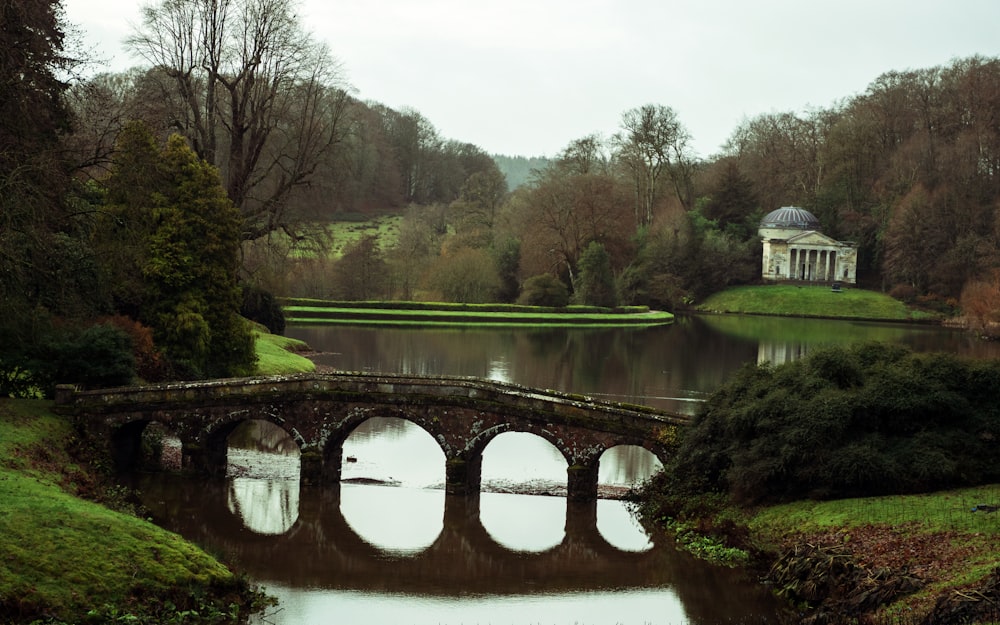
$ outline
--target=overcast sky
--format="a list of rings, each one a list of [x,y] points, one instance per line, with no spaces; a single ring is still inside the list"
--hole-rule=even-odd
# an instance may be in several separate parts
[[[608,137],[617,130],[622,112],[648,103],[671,106],[691,135],[694,149],[703,158],[716,153],[741,120],[765,113],[824,108],[864,91],[882,72],[948,65],[952,60],[975,55],[1000,58],[1000,0],[300,0],[305,27],[328,44],[342,64],[358,98],[418,110],[445,138],[470,142],[491,153],[552,157],[574,140],[595,133]],[[63,0],[68,20],[82,29],[87,39],[116,71],[136,64],[120,44],[139,19],[139,0]]]

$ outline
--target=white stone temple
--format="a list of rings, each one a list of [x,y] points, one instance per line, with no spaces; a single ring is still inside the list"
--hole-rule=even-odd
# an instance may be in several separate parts
[[[857,247],[855,243],[837,241],[821,233],[819,220],[807,210],[796,207],[783,207],[769,213],[762,219],[758,231],[763,243],[762,279],[772,281],[799,281],[829,283],[837,282],[856,284]]]

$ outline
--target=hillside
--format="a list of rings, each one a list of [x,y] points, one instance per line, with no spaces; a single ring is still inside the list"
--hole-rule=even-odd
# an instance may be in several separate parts
[[[550,164],[550,159],[542,157],[507,156],[494,154],[492,158],[507,181],[508,190],[512,191],[524,185],[530,181],[533,171],[545,169]]]

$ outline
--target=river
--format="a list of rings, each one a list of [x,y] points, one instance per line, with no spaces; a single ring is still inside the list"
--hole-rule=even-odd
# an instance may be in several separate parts
[[[420,428],[399,419],[373,419],[358,428],[345,443],[342,482],[338,487],[308,488],[299,486],[297,448],[284,432],[265,423],[251,422],[230,439],[228,479],[195,483],[166,475],[144,476],[140,488],[153,519],[231,560],[281,602],[257,621],[276,624],[364,623],[368,624],[537,623],[552,624],[777,622],[779,608],[764,589],[738,571],[711,566],[678,552],[667,537],[641,527],[622,501],[602,497],[596,504],[569,503],[565,498],[566,462],[552,445],[533,435],[510,432],[499,436],[484,452],[481,495],[472,499],[444,495],[444,456],[434,440]],[[944,350],[980,357],[997,357],[996,346],[938,327],[755,317],[680,317],[674,325],[640,329],[415,329],[318,326],[289,327],[286,335],[308,341],[319,364],[340,370],[481,377],[694,413],[698,404],[744,363],[796,359],[817,346],[873,339],[903,343],[919,351]],[[625,447],[611,450],[600,460],[601,493],[611,495],[641,481],[661,467],[646,450]]]

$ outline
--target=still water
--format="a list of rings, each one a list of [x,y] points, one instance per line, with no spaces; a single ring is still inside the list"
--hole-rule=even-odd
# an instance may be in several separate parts
[[[720,387],[727,378],[746,363],[769,361],[777,364],[798,358],[815,347],[875,340],[909,345],[916,351],[946,351],[981,358],[1000,357],[1000,344],[979,340],[966,333],[929,325],[894,324],[750,316],[705,315],[678,318],[674,324],[649,328],[599,329],[440,329],[362,328],[339,326],[288,328],[287,335],[304,340],[319,353],[315,362],[341,370],[415,374],[473,376],[663,408],[693,414],[699,402]]]
[[[550,624],[778,622],[779,609],[765,590],[738,572],[707,565],[676,551],[667,537],[642,529],[623,502],[605,497],[590,505],[565,500],[566,461],[547,441],[524,433],[505,433],[493,441],[484,452],[481,495],[476,499],[444,495],[444,456],[434,440],[420,428],[400,419],[371,419],[358,428],[345,443],[341,485],[306,489],[298,481],[298,450],[285,433],[266,423],[252,422],[230,437],[229,478],[197,484],[160,475],[146,476],[140,488],[156,521],[229,558],[282,602],[258,622],[279,624],[362,623],[465,624],[538,623]],[[930,327],[803,320],[727,317],[692,317],[664,327],[619,330],[557,329],[538,330],[402,329],[347,327],[290,327],[287,335],[305,340],[318,352],[317,363],[339,370],[482,377],[689,412],[743,363],[795,359],[816,346],[863,340],[883,340],[907,344],[918,350],[944,350],[994,358],[991,348],[961,334]],[[659,470],[659,462],[642,449],[623,447],[607,451],[600,464],[601,493],[609,497]]]

